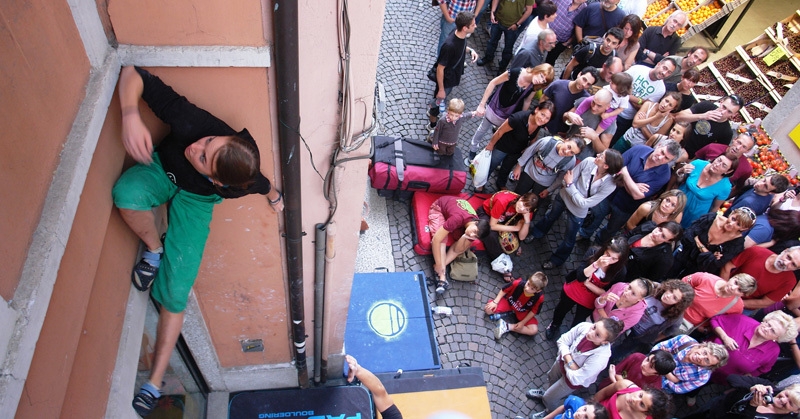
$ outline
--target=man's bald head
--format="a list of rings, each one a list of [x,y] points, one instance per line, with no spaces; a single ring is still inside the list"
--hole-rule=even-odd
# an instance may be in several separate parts
[[[619,57],[613,56],[614,57],[609,57],[603,65],[601,71],[601,77],[605,82],[610,83],[612,75],[622,72],[624,70],[624,66],[623,62]]]

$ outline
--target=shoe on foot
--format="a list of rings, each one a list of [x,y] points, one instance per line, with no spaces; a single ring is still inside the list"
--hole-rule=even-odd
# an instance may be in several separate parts
[[[687,397],[686,402],[688,407],[693,407],[696,405],[697,399],[696,397],[690,396],[691,397]]]
[[[450,285],[448,281],[441,281],[437,282],[437,287],[435,291],[438,295],[443,295],[446,290],[450,289]]]
[[[532,234],[529,234],[524,240],[523,238],[523,243],[529,244],[533,242],[535,239]]]
[[[530,416],[530,419],[542,419],[546,417],[547,415],[547,411],[545,410],[546,411],[541,411],[536,413],[532,413]]]
[[[546,328],[545,333],[545,335],[546,339],[551,341],[555,339],[557,331],[559,330],[560,326],[554,325],[552,323]]]
[[[496,326],[494,329],[494,334],[495,340],[500,340],[504,334],[506,334],[509,330],[508,325],[506,321],[502,319],[498,319],[496,322]]]
[[[476,63],[476,65],[481,67],[486,65],[490,63],[492,61],[488,59],[484,57],[485,58],[480,58]]]
[[[556,266],[551,261],[547,261],[543,263],[542,266],[545,269],[554,269]]]
[[[525,394],[527,398],[535,400],[541,400],[546,392],[542,389],[538,388],[533,388],[528,390]]]
[[[135,288],[140,291],[147,291],[150,287],[157,274],[160,264],[161,258],[163,254],[162,252],[156,252],[144,251],[142,255],[142,259],[134,266],[131,279]]]
[[[467,168],[468,167],[470,166],[472,162],[469,158],[465,158],[464,160],[464,164]]]
[[[150,414],[155,407],[160,396],[155,388],[150,383],[143,385],[139,392],[134,398],[132,402],[132,406],[138,415],[145,417]]]

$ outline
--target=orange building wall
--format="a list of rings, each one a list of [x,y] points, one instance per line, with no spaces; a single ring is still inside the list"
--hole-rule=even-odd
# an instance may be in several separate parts
[[[340,86],[339,63],[338,59],[339,49],[335,13],[320,13],[317,3],[300,2],[298,14],[301,18],[299,36],[300,64],[301,132],[311,146],[315,162],[322,173],[328,168],[328,156],[337,145],[340,108],[337,103]],[[341,353],[344,346],[344,335],[356,254],[358,250],[359,231],[367,180],[367,158],[346,163],[335,170],[338,209],[334,218],[335,224],[328,229],[336,235],[328,243],[333,250],[328,256],[333,258],[328,267],[326,283],[323,356]],[[353,134],[358,134],[368,129],[371,123],[378,53],[385,5],[382,1],[357,0],[349,3],[351,28],[350,39],[351,60],[349,70],[354,104],[352,108]],[[316,175],[304,176],[304,197],[303,216],[307,223],[304,230],[310,234],[304,242],[306,307],[307,348],[313,348],[313,271],[314,249],[313,236],[314,224],[324,222],[328,213],[327,202],[321,199],[314,205],[312,198],[322,194],[321,183]],[[359,150],[349,153],[340,153],[339,158],[350,158],[367,155],[370,149],[368,140]],[[308,167],[309,156],[303,151],[304,168]]]
[[[16,417],[94,417],[104,412],[130,288],[129,278],[138,243],[112,206],[110,189],[127,163],[120,141],[120,119],[117,98],[113,98],[86,180]],[[12,200],[2,200],[0,215],[13,223],[3,223],[1,237],[19,237],[28,244],[39,219],[43,202],[64,141],[83,97],[90,69],[66,3],[36,0],[15,6],[3,6],[0,23],[1,78],[0,122],[7,129],[0,160]],[[215,210],[211,233],[194,291],[222,368],[289,363],[292,359],[280,219],[262,196],[252,196],[223,202]],[[305,313],[309,363],[313,356],[313,329],[314,225],[327,219],[329,207],[322,194],[322,181],[312,168],[312,163],[324,175],[336,144],[339,121],[339,67],[334,4],[300,4],[300,82],[301,132],[311,153],[303,145],[296,151],[302,155]],[[202,45],[263,46],[271,36],[271,9],[262,23],[262,2],[228,2],[180,0],[176,2],[97,1],[100,13],[108,7],[109,18],[101,20],[110,40],[140,45]],[[262,172],[274,180],[277,151],[274,68],[157,68],[149,69],[194,103],[210,111],[237,129],[248,128],[258,143],[262,159]],[[335,171],[339,205],[334,224],[336,254],[330,265],[326,312],[326,352],[341,352],[366,179],[366,159],[348,163]],[[352,48],[351,80],[354,84],[354,134],[365,130],[370,121],[383,3],[360,0],[351,4]],[[1,248],[11,265],[0,278],[0,296],[11,299],[29,246],[6,240]],[[242,353],[240,339],[264,338],[265,352]],[[157,137],[166,131],[147,110],[142,114]],[[367,147],[339,157],[366,155]]]
[[[227,200],[215,208],[210,235],[194,290],[220,361],[223,367],[289,362],[291,358],[288,343],[287,308],[278,219],[263,196],[254,195],[237,199]],[[236,130],[246,127],[257,141],[261,153],[262,171],[269,179],[274,179],[272,148],[277,146],[277,140],[271,136],[270,105],[266,69],[230,68],[209,68],[177,69],[157,68],[151,70],[179,92],[186,95],[191,101],[224,120]],[[263,352],[243,353],[239,340],[251,338],[263,338],[267,349]]]
[[[155,0],[116,0],[108,3],[108,10],[117,39],[120,43],[138,45],[180,45],[203,46],[217,45],[234,46],[264,46],[265,42],[263,35],[261,1],[176,0],[169,1]]]
[[[114,101],[105,122],[86,181],[40,337],[36,348],[17,413],[19,418],[48,417],[59,417],[71,377],[75,377],[75,387],[82,394],[93,394],[91,398],[79,397],[72,399],[81,404],[93,407],[95,412],[104,412],[106,403],[101,394],[108,394],[110,374],[116,361],[117,350],[130,284],[127,279],[139,242],[124,225],[114,209],[113,228],[108,230],[109,220],[112,213],[111,189],[122,168],[125,152],[119,140],[120,127],[118,102]],[[63,417],[90,417],[95,415],[68,416]]]
[[[0,124],[3,128],[3,139],[0,143],[0,171],[4,181],[4,199],[0,200],[0,237],[0,249],[5,265],[0,274],[0,295],[7,301],[13,297],[31,240],[31,236],[38,223],[46,194],[63,145],[84,95],[84,86],[88,79],[89,65],[66,1],[31,0],[14,4],[4,4],[0,16],[0,55],[3,63],[0,67]]]

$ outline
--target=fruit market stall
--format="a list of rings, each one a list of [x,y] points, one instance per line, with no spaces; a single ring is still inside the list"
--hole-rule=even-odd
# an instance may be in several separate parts
[[[757,119],[764,119],[778,104],[794,85],[800,76],[800,10],[794,14],[766,29],[762,34],[746,44],[737,46],[733,52],[708,64],[700,70],[700,80],[693,89],[696,99],[716,100],[725,95],[735,94],[740,96],[746,104],[731,121],[742,123],[750,123]]]
[[[659,26],[663,24],[671,13],[681,10],[687,13],[689,21],[685,27],[678,30],[677,34],[681,36],[681,41],[684,42],[698,33],[703,33],[715,47],[715,51],[722,47],[755,0],[654,0],[649,3],[644,16],[644,21],[647,26]],[[744,7],[731,28],[720,43],[716,42],[719,30],[732,12],[743,5]]]
[[[749,132],[755,140],[756,146],[748,158],[753,169],[753,177],[760,178],[778,173],[787,177],[793,185],[800,185],[800,114],[800,89],[795,89],[794,84],[800,77],[800,9],[793,14],[769,27],[760,35],[746,44],[737,46],[733,52],[708,64],[700,70],[700,80],[692,90],[697,100],[717,100],[726,95],[733,94],[739,95],[745,104],[737,115],[731,120],[740,132]]]

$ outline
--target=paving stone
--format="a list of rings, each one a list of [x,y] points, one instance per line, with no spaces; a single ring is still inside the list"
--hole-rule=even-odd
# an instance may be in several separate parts
[[[480,258],[480,279],[475,284],[456,282],[444,297],[437,299],[432,286],[428,287],[431,304],[453,307],[454,315],[433,320],[443,368],[456,368],[463,362],[482,367],[493,416],[497,419],[529,414],[543,409],[543,405],[526,399],[523,392],[530,386],[545,386],[547,372],[556,356],[556,345],[540,336],[530,337],[509,333],[498,343],[493,338],[493,325],[483,311],[486,300],[496,296],[503,283],[499,275],[491,270],[487,260]],[[425,2],[409,2],[401,0],[387,0],[381,46],[378,56],[377,78],[384,84],[387,96],[386,108],[382,122],[382,135],[422,138],[427,134],[425,110],[435,85],[424,76],[434,61],[439,31],[439,11]],[[412,227],[408,200],[387,200],[386,208],[396,271],[420,271],[432,275],[432,257],[414,254],[410,231]],[[522,256],[513,256],[515,276],[525,277],[537,271],[562,239],[565,227],[563,220],[556,223],[543,241],[522,245]],[[451,97],[463,98],[468,110],[477,107],[487,84],[495,75],[496,67],[479,67],[470,63],[465,70],[460,86],[454,88]],[[572,258],[560,268],[547,271],[549,283],[545,290],[545,301],[538,317],[541,329],[549,323],[567,273],[575,267],[577,258],[585,253],[587,247],[577,246]],[[475,32],[468,40],[468,44],[482,55],[488,38],[484,18]],[[469,143],[480,121],[477,117],[464,125],[459,143],[462,153],[467,154]],[[698,406],[720,392],[720,385],[701,390],[698,400]],[[556,74],[560,75],[569,57],[569,49],[556,62]],[[677,417],[690,413],[682,398],[676,398]],[[571,313],[565,320],[562,331],[566,331],[572,319]],[[486,192],[494,192],[494,181],[490,180]],[[470,178],[466,190],[473,191]],[[545,212],[540,210],[537,222]],[[578,395],[590,395],[586,390]],[[499,50],[494,63],[499,60]]]

